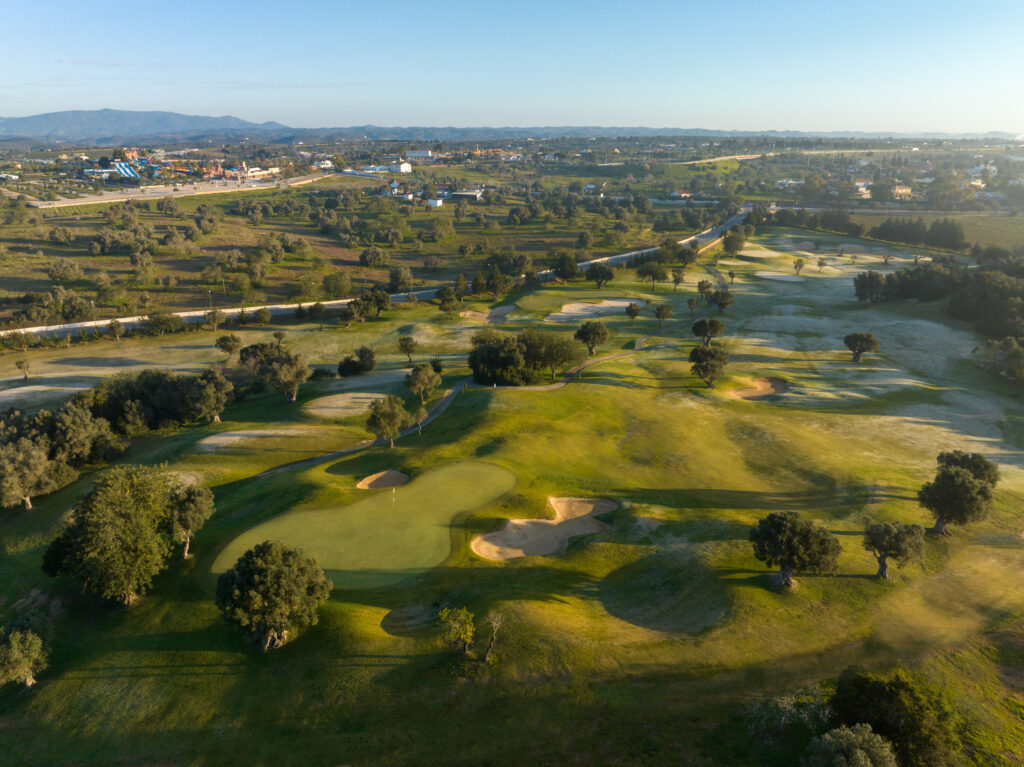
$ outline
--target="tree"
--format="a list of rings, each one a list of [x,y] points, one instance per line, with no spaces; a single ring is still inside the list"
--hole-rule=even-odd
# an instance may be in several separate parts
[[[428,396],[442,384],[442,378],[429,363],[418,363],[405,378],[405,385],[415,394],[419,396],[423,405]]]
[[[584,344],[591,355],[595,355],[596,347],[606,342],[609,337],[609,332],[607,328],[603,323],[591,320],[583,323],[579,329],[574,333],[574,338]]]
[[[745,237],[742,232],[736,231],[730,231],[723,237],[722,244],[723,248],[728,255],[734,256],[742,250],[745,244]]]
[[[497,636],[505,621],[503,613],[491,609],[487,614],[484,619],[485,624],[491,629],[491,635],[488,646],[482,658],[483,662],[487,662],[496,642]]]
[[[241,340],[237,335],[229,334],[218,338],[215,343],[216,347],[228,355],[227,361],[230,361],[231,357],[240,349],[242,344]]]
[[[283,346],[272,344],[254,344],[241,349],[240,361],[263,384],[280,392],[291,402],[296,402],[299,386],[310,377],[311,370],[301,355],[293,354]]]
[[[687,300],[687,304],[691,318],[695,310],[698,302],[696,298],[692,297]]]
[[[475,634],[474,617],[464,606],[458,608],[443,608],[439,614],[440,629],[442,639],[445,643],[454,648],[460,648],[467,655]]]
[[[555,274],[560,278],[564,280],[569,280],[573,279],[577,276],[578,268],[577,261],[573,255],[568,253],[562,253],[554,270]]]
[[[729,292],[725,290],[720,290],[718,291],[714,291],[710,296],[710,302],[722,313],[734,303],[734,296]]]
[[[362,373],[370,373],[376,366],[375,352],[369,347],[363,346],[356,350],[356,355],[358,359]]]
[[[33,631],[15,629],[10,631],[0,629],[0,687],[10,682],[24,683],[28,688],[35,684],[37,675],[47,667],[47,658],[42,638]]]
[[[655,310],[655,315],[659,322],[659,326],[663,327],[666,320],[671,319],[673,312],[673,307],[668,304],[659,304]]]
[[[16,368],[23,373],[24,380],[28,381],[28,375],[30,368],[30,364],[29,360],[25,359],[18,359],[15,363]]]
[[[691,364],[691,372],[706,383],[708,388],[714,388],[714,383],[723,374],[725,366],[729,360],[729,354],[722,347],[713,347],[697,346],[692,349],[689,356]]]
[[[418,345],[415,339],[412,335],[403,335],[399,337],[398,342],[399,351],[407,355],[408,361],[410,364],[412,361],[411,356],[416,350]]]
[[[279,347],[283,346],[284,341],[287,336],[285,332],[279,330],[273,332],[272,336],[275,340],[277,346]]]
[[[700,319],[692,325],[691,330],[694,336],[701,338],[702,342],[705,347],[711,346],[713,338],[719,336],[724,330],[725,326],[723,322],[717,319]]]
[[[799,276],[802,270],[805,265],[804,259],[799,257],[795,258],[794,257],[793,266],[796,275]]]
[[[613,280],[615,275],[614,269],[602,263],[596,263],[589,266],[586,273],[587,280],[595,282],[597,288],[600,289]]]
[[[161,336],[165,333],[173,333],[182,331],[185,326],[185,322],[183,318],[177,315],[164,312],[156,312],[146,316],[146,328],[152,333]]]
[[[213,514],[215,510],[213,493],[208,489],[182,483],[173,490],[170,500],[170,516],[172,536],[176,541],[184,543],[182,558],[188,560],[191,540],[193,536]]]
[[[405,409],[401,400],[393,395],[388,395],[381,399],[374,400],[371,404],[369,417],[367,421],[367,428],[381,439],[389,440],[389,446],[393,449],[395,440],[399,437],[402,431],[411,424],[411,417]]]
[[[550,378],[553,382],[557,371],[578,361],[582,356],[582,348],[572,339],[556,333],[540,331],[530,328],[520,333],[520,341],[523,347],[524,362],[528,368],[547,368],[550,372]]]
[[[333,586],[315,560],[299,549],[286,546],[280,542],[268,541],[255,546],[240,557],[234,567],[222,574],[218,580],[215,602],[228,622],[249,632],[254,642],[261,643],[263,651],[280,647],[288,640],[289,633],[297,625],[317,625],[318,609],[328,598]]]
[[[919,504],[929,510],[935,518],[935,524],[931,531],[936,534],[947,534],[947,524],[962,525],[980,520],[987,516],[992,500],[992,486],[984,480],[977,479],[969,470],[959,466],[941,466],[932,482],[925,484],[918,493]]]
[[[998,483],[1000,476],[998,466],[979,453],[968,453],[958,450],[940,452],[936,459],[939,467],[952,467],[957,466],[967,470],[977,479],[986,483],[994,489]]]
[[[810,521],[802,520],[797,513],[791,512],[774,512],[758,521],[758,525],[750,530],[749,539],[753,546],[755,558],[766,563],[767,567],[779,566],[779,572],[774,581],[786,591],[795,587],[794,572],[806,572],[827,573],[835,570],[841,550],[839,540],[826,530]]]
[[[377,245],[372,245],[360,253],[360,266],[375,268],[380,268],[388,266],[389,262],[389,255]]]
[[[272,320],[272,316],[270,310],[266,307],[261,307],[255,311],[253,316],[254,320],[258,325],[262,325],[264,326],[270,324]]]
[[[186,378],[182,416],[184,421],[195,421],[207,419],[213,422],[220,422],[220,415],[227,403],[234,385],[227,380],[219,370],[210,368],[198,376]]]
[[[961,763],[958,757],[961,745],[956,733],[959,717],[942,694],[905,670],[899,669],[886,673],[871,673],[850,667],[840,675],[831,702],[834,726],[866,724],[878,735],[890,740],[901,767],[952,767]]]
[[[486,288],[486,282],[483,275],[480,271],[477,271],[472,281],[471,290],[473,295],[478,295],[484,292]]]
[[[460,302],[464,296],[467,295],[469,289],[464,275],[460,272],[456,280],[454,291],[456,297]]]
[[[380,317],[383,311],[390,310],[392,303],[391,296],[386,291],[375,288],[368,294],[370,304],[375,312],[375,317]]]
[[[512,288],[513,284],[512,278],[502,273],[495,264],[486,282],[486,288],[488,292],[491,292],[495,300],[501,295],[508,292]]]
[[[637,277],[643,281],[649,279],[652,283],[652,290],[656,290],[656,284],[660,281],[666,281],[668,278],[668,274],[664,266],[657,262],[651,261],[640,265],[636,270]]]
[[[319,329],[323,331],[327,312],[324,304],[318,301],[310,306],[308,312],[309,319],[319,325]]]
[[[329,299],[340,299],[348,297],[352,290],[351,279],[347,273],[339,270],[336,270],[324,275],[322,279],[322,293]]]
[[[112,319],[107,327],[109,333],[114,337],[115,341],[119,341],[125,330],[124,325],[116,319]]]
[[[421,435],[422,433],[422,425],[425,423],[429,416],[428,412],[425,407],[420,406],[413,415],[413,419],[417,427],[417,433]]]
[[[440,289],[437,294],[440,310],[450,319],[454,318],[460,304],[459,298],[456,290],[449,286],[445,286]]]
[[[730,280],[730,284],[733,284],[736,276],[737,276],[735,271],[731,270],[727,273]]]
[[[673,292],[675,292],[680,284],[685,283],[685,272],[684,268],[676,268],[672,270]]]
[[[15,441],[0,445],[0,506],[11,507],[23,502],[25,509],[32,509],[31,498],[51,492],[67,484],[77,476],[76,472],[64,463],[50,460],[48,450],[44,443],[24,436]]]
[[[874,733],[869,724],[859,723],[851,727],[841,726],[813,739],[808,747],[806,755],[801,761],[801,767],[899,767],[892,745],[884,738]]]
[[[205,313],[204,317],[206,322],[215,333],[220,325],[227,319],[223,311],[217,310],[212,310]]]
[[[639,305],[633,302],[630,302],[625,309],[625,313],[629,318],[630,324],[632,324],[641,312]]]
[[[401,293],[410,291],[413,285],[413,280],[411,270],[406,266],[396,266],[390,268],[389,277],[388,291],[392,293]]]
[[[884,522],[875,522],[868,526],[864,535],[863,545],[866,550],[872,553],[878,563],[877,578],[888,579],[888,559],[896,559],[901,566],[920,559],[923,550],[924,538],[924,529],[919,525]]]
[[[827,258],[824,256],[819,256],[817,259],[817,265],[820,273],[823,269],[827,264]]]
[[[178,491],[179,480],[169,473],[150,467],[116,466],[98,477],[90,491],[74,508],[71,525],[51,543],[44,558],[44,571],[51,576],[67,576],[80,582],[85,589],[108,599],[119,599],[127,608],[149,587],[154,577],[164,569],[173,544],[171,500]]]
[[[848,334],[844,337],[844,344],[849,348],[853,355],[852,360],[855,363],[859,363],[863,354],[869,352],[877,352],[880,348],[878,340],[873,333],[860,332]]]

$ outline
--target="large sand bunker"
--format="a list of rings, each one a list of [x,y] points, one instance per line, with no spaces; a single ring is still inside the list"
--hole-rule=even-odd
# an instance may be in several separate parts
[[[395,470],[385,470],[366,477],[357,484],[357,489],[374,489],[395,487],[407,484],[410,481],[408,475]]]
[[[503,321],[511,312],[515,310],[515,305],[507,305],[494,308],[486,313],[473,310],[465,310],[460,313],[460,317],[471,319],[483,322],[497,323]]]
[[[290,428],[275,428],[251,430],[226,431],[210,435],[197,442],[194,449],[198,452],[211,452],[232,447],[238,447],[240,443],[250,440],[274,437],[283,437],[287,436],[296,437],[307,436],[313,432],[306,429]]]
[[[622,313],[629,304],[636,302],[630,299],[606,299],[596,303],[578,302],[565,304],[560,311],[552,314],[544,319],[548,322],[565,323],[578,321],[610,314]]]
[[[608,499],[568,497],[549,497],[548,501],[555,513],[555,520],[531,519],[510,519],[502,530],[476,537],[471,544],[473,551],[480,556],[494,560],[504,560],[529,556],[548,556],[564,552],[570,538],[603,531],[609,526],[596,519],[596,515],[610,512],[619,507],[617,503]]]
[[[367,412],[375,400],[386,398],[387,394],[375,392],[348,392],[318,398],[306,404],[304,410],[312,416],[325,419],[335,419],[358,415]]]
[[[786,393],[789,387],[787,382],[778,378],[758,378],[753,381],[753,387],[733,390],[729,391],[727,395],[737,398],[748,400],[757,400],[769,396]]]

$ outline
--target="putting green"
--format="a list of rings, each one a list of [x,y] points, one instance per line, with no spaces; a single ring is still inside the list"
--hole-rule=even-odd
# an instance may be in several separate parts
[[[450,524],[454,515],[480,507],[509,491],[516,485],[517,477],[507,469],[486,462],[469,461],[448,464],[428,471],[402,487],[380,490],[367,498],[341,508],[290,511],[247,530],[229,543],[216,558],[212,567],[215,575],[230,569],[246,550],[266,540],[277,540],[302,549],[317,560],[337,588],[366,588],[391,584],[439,565],[450,553]]]

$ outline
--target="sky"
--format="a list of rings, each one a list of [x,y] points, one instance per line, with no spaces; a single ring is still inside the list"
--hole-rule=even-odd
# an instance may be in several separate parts
[[[172,3],[42,0],[0,4],[4,33],[0,53],[0,118],[74,109],[167,110],[189,114],[230,115],[259,122],[271,120],[298,128],[359,125],[502,126],[600,125],[755,130],[949,132],[1024,131],[1024,3],[1019,0],[973,0],[969,2],[782,0],[767,2],[555,0],[405,2],[184,0]]]

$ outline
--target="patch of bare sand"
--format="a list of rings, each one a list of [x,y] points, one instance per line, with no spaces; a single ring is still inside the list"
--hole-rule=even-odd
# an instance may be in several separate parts
[[[306,404],[303,409],[312,416],[325,419],[333,419],[359,415],[369,410],[372,403],[379,399],[383,399],[388,395],[378,392],[348,392],[320,397]]]
[[[473,310],[465,310],[460,313],[460,317],[471,319],[483,322],[498,323],[504,321],[511,312],[515,310],[515,305],[507,305],[494,308],[485,313]]]
[[[225,431],[208,436],[196,443],[195,448],[198,452],[212,452],[222,449],[236,446],[240,442],[257,439],[288,436],[299,437],[313,433],[306,429],[293,428],[276,428],[253,430]]]
[[[502,530],[476,537],[471,543],[472,550],[481,557],[498,561],[530,556],[549,556],[564,552],[570,538],[600,532],[608,528],[607,524],[595,519],[596,515],[610,512],[618,507],[618,503],[607,499],[570,497],[549,497],[548,501],[555,513],[555,520],[531,519],[510,519]]]
[[[599,302],[574,302],[563,305],[560,311],[547,316],[544,321],[556,323],[576,322],[582,319],[588,319],[594,317],[623,312],[627,306],[636,301],[629,299],[606,299]]]
[[[409,476],[403,473],[395,470],[385,470],[366,477],[357,484],[357,488],[365,490],[370,489],[389,488],[403,485],[409,482]]]
[[[753,387],[740,389],[735,389],[727,392],[728,396],[748,400],[758,400],[768,396],[776,395],[786,393],[789,388],[788,383],[782,379],[776,378],[758,378],[753,381]]]

